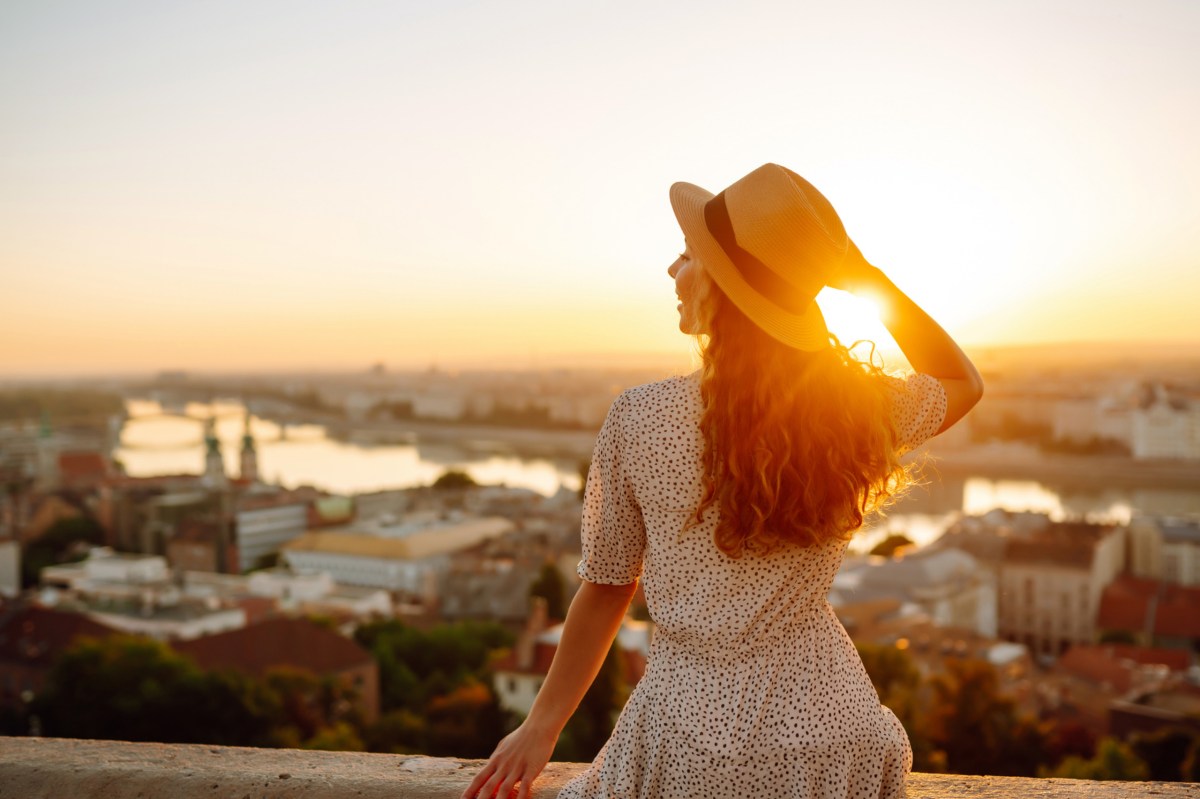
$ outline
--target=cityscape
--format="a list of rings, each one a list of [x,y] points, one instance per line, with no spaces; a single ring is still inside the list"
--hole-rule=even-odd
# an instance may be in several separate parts
[[[668,375],[648,369],[523,372],[392,371],[379,363],[355,375],[217,376],[171,371],[137,382],[8,383],[4,388],[0,512],[0,684],[5,734],[169,740],[485,757],[503,732],[528,711],[553,658],[577,578],[581,493],[595,434],[620,388]],[[990,393],[965,421],[910,456],[922,464],[923,483],[857,534],[828,599],[859,649],[881,697],[906,724],[921,772],[1085,776],[1113,745],[1125,747],[1124,769],[1156,779],[1190,779],[1200,668],[1200,357],[1177,353],[1130,363],[1119,353],[1069,365],[1000,349],[978,353]],[[240,726],[236,737],[203,719],[183,730],[135,686],[138,669],[237,677],[238,691],[266,691],[278,708]],[[605,694],[582,706],[561,738],[555,759],[586,762],[607,736],[613,716],[644,670],[655,627],[639,594],[617,637]],[[972,689],[1007,719],[987,753],[957,748],[954,726],[983,723],[957,694]],[[315,446],[317,458],[363,482],[332,491],[326,480],[269,479],[267,474],[300,475]],[[84,694],[113,696],[80,720],[63,705]]]
[[[931,796],[1182,799],[1200,788],[1200,174],[1199,3],[1102,0],[808,4],[776,0],[550,3],[543,0],[353,3],[16,1],[0,5],[0,627],[0,799],[421,796],[475,799],[509,784],[520,799],[593,796]],[[875,497],[868,461],[915,477],[818,569],[816,548],[746,565],[740,545],[821,540]],[[632,398],[672,396],[660,426]],[[615,493],[613,445],[637,450]],[[813,363],[831,367],[820,390],[804,392]],[[682,608],[702,619],[680,632],[669,614]],[[876,396],[903,385],[884,420]],[[628,436],[628,408],[652,435]]]

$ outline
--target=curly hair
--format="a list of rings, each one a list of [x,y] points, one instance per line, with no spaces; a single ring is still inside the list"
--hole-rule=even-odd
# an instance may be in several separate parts
[[[778,342],[755,325],[705,276],[693,302],[703,333],[696,335],[702,363],[701,379],[704,486],[703,499],[680,534],[702,523],[707,509],[717,503],[720,517],[713,536],[718,548],[731,557],[769,552],[785,542],[816,546],[835,538],[848,539],[869,513],[891,503],[914,481],[912,467],[899,461],[882,367],[858,359],[830,333],[830,348],[815,352],[801,351]]]

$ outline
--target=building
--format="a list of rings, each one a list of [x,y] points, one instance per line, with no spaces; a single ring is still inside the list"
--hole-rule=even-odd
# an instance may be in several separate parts
[[[846,568],[837,576],[829,600],[835,609],[844,604],[859,603],[894,597],[918,610],[932,623],[939,626],[967,629],[986,637],[995,637],[997,629],[996,587],[993,575],[971,555],[958,549],[944,548],[918,551],[912,554],[883,560],[875,559]]]
[[[189,639],[242,627],[247,623],[247,611],[229,602],[222,602],[214,598],[197,599],[187,596],[173,578],[162,556],[117,554],[106,548],[94,548],[86,561],[49,567],[41,571],[41,583],[50,591],[44,596],[59,609],[78,613],[119,631],[165,640]]]
[[[545,599],[534,596],[525,628],[518,637],[515,647],[507,654],[493,664],[493,685],[499,704],[508,710],[523,715],[527,715],[546,677],[561,639],[563,628],[562,623],[547,616]],[[629,686],[634,686],[644,673],[654,629],[651,623],[625,617],[616,638],[622,680]]]
[[[0,539],[0,597],[15,597],[21,591],[21,551],[18,541],[11,539]]]
[[[513,531],[516,527],[510,520],[498,517],[482,517],[437,526],[395,538],[359,532],[308,532],[283,547],[283,559],[292,570],[298,572],[329,572],[338,583],[382,588],[404,595],[420,598],[429,605],[437,603],[440,578],[449,570],[454,553]]]
[[[225,575],[208,572],[185,572],[183,576],[183,590],[187,595],[202,598],[213,597],[243,605],[248,598],[267,599],[276,614],[311,614],[341,618],[362,619],[393,616],[394,607],[389,594],[384,590],[337,584],[328,573],[308,573],[296,574],[279,568],[257,571],[247,575]]]
[[[1130,525],[1130,571],[1134,576],[1186,586],[1200,586],[1200,523],[1189,520],[1167,517],[1142,517],[1134,518]]]
[[[1000,578],[998,631],[1001,637],[1027,645],[1034,654],[1054,656],[1064,653],[1071,645],[1093,643],[1096,635],[1096,619],[1102,592],[1125,566],[1125,528],[1081,522],[1050,522],[1034,532],[1006,540]]]
[[[1139,459],[1200,459],[1200,403],[1190,403],[1177,396],[1173,396],[1161,385],[1155,385],[1133,412],[1133,456]]]
[[[379,682],[378,667],[370,653],[352,640],[305,619],[278,618],[233,631],[175,643],[172,648],[190,657],[206,670],[230,669],[255,677],[262,677],[272,670],[280,668],[302,669],[318,677],[333,677],[343,686],[352,689],[366,722],[373,723],[379,717]]]
[[[234,540],[242,568],[248,570],[264,567],[279,554],[284,545],[302,535],[309,527],[309,503],[297,501],[286,494],[274,495],[250,495],[239,498],[235,513]]]

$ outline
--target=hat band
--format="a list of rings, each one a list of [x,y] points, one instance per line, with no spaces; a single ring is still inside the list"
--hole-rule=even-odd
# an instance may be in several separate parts
[[[737,244],[731,221],[725,201],[725,192],[721,191],[704,205],[704,215],[706,226],[713,237],[748,284],[766,299],[789,313],[803,314],[813,298],[808,297],[796,302],[797,288],[782,278],[765,264]]]

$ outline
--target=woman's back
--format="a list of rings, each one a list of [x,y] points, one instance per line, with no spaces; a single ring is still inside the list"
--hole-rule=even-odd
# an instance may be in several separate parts
[[[712,540],[717,513],[680,535],[685,522],[701,500],[702,487],[699,376],[695,374],[630,388],[615,401],[599,437],[585,501],[580,577],[591,582],[625,583],[639,576],[656,630],[647,672],[623,711],[610,742],[592,767],[566,787],[559,796],[729,796],[754,783],[753,796],[810,797],[854,795],[853,787],[874,796],[898,790],[912,759],[906,737],[892,713],[881,705],[850,640],[826,600],[847,543],[838,537],[815,546],[784,543],[768,554],[730,558]],[[940,424],[946,401],[937,381],[916,375],[906,381],[895,380],[895,422],[906,447],[918,443]]]

